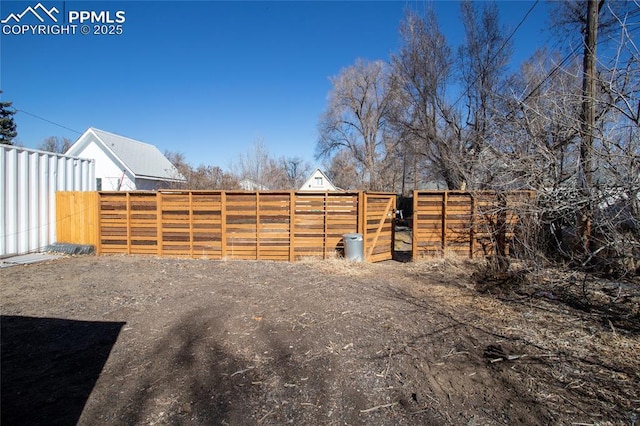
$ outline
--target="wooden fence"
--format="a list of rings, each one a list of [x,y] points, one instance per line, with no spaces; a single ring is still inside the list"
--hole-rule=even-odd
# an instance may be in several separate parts
[[[492,254],[509,255],[515,234],[516,226],[526,212],[534,193],[530,191],[497,192],[491,191],[414,191],[413,200],[413,259],[447,253],[461,256],[474,257]]]
[[[330,257],[343,247],[343,235],[347,233],[363,233],[365,260],[376,261],[393,258],[393,213],[396,202],[396,194],[372,194],[357,192],[323,193],[287,192],[162,191],[158,192],[90,192],[58,193],[58,242],[93,244],[98,254],[117,253],[219,259],[295,260],[305,257]]]
[[[94,245],[98,254],[116,253],[217,259],[296,260],[305,257],[327,258],[343,248],[343,235],[349,233],[363,233],[365,260],[373,262],[392,259],[394,239],[393,213],[396,207],[396,194],[353,192],[318,193],[296,192],[161,191],[157,192],[57,192],[57,241],[63,242]],[[517,226],[533,196],[533,192],[521,191],[499,193],[487,191],[414,191],[412,249],[413,259],[447,253],[468,257],[496,254],[509,255]]]
[[[56,241],[98,246],[99,240],[99,218],[98,214],[99,202],[99,193],[83,191],[81,192],[63,191],[55,192],[56,200]]]

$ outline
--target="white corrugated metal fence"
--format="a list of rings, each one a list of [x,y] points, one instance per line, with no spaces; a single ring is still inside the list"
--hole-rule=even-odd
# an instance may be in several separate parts
[[[56,226],[55,191],[95,191],[95,167],[94,160],[84,159],[8,145],[0,144],[0,256],[37,252],[55,241]]]

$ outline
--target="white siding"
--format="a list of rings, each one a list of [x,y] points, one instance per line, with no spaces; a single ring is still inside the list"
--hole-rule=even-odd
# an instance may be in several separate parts
[[[95,177],[94,162],[91,160],[0,144],[0,256],[35,252],[54,242],[56,237],[55,191],[86,191],[95,190]]]
[[[329,179],[319,170],[321,169],[316,169],[311,175],[308,179],[299,189],[299,191],[333,191],[338,190]]]
[[[106,191],[123,190],[121,191],[137,190],[130,171],[126,170],[120,161],[116,159],[114,155],[106,151],[96,142],[95,138],[91,134],[91,138],[83,148],[73,155],[81,157],[95,160],[95,177],[102,179],[102,185],[101,190]]]

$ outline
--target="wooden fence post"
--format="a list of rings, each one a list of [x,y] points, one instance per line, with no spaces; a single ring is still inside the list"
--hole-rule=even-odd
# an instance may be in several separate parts
[[[358,191],[358,205],[357,209],[358,211],[358,215],[357,232],[363,234],[363,239],[365,236],[365,231],[366,227],[364,221],[365,223],[366,214],[365,209],[366,211],[366,198],[365,200],[366,194],[362,191]],[[365,242],[366,244],[366,239]]]
[[[496,253],[499,258],[503,258],[507,256],[507,246],[506,241],[507,235],[507,210],[508,206],[507,197],[504,193],[500,192],[498,195],[498,209],[496,221],[496,232],[497,230],[496,240],[497,248]]]
[[[418,244],[417,238],[418,230],[418,205],[419,191],[415,190],[413,192],[413,201],[412,199],[413,206],[412,213],[413,211],[412,218],[412,224],[411,228],[412,236],[412,261],[417,260]]]
[[[188,196],[189,203],[188,204],[188,211],[189,217],[188,215],[189,237],[189,255],[192,259],[194,255],[193,245],[194,241],[193,230],[193,211],[194,207],[193,202],[193,191],[189,191]]]
[[[260,194],[257,190],[255,194],[256,200],[255,202],[256,206],[255,218],[256,222],[255,232],[256,246],[256,260],[260,260],[260,245],[261,247],[260,238],[260,232],[261,228],[260,219]]]
[[[444,256],[446,252],[447,240],[447,225],[448,227],[447,217],[448,195],[448,191],[444,191],[442,197],[442,214],[441,245],[442,255]]]
[[[327,211],[328,197],[328,193],[326,190],[323,196],[323,239],[322,237],[323,244],[322,242],[323,248],[323,259],[327,259]]]
[[[156,251],[158,256],[163,256],[163,224],[162,209],[163,193],[159,191],[156,194],[156,221],[157,219],[156,228],[156,234],[157,232],[156,239],[157,249]]]
[[[221,194],[221,259],[225,259],[227,255],[227,241],[226,234],[227,236],[226,227],[226,212],[227,208],[226,197],[226,193],[224,190]]]
[[[130,193],[126,192],[125,196],[126,204],[126,216],[127,238],[127,254],[130,255],[131,253],[131,214]]]
[[[476,228],[475,230],[476,225],[477,203],[476,198],[474,193],[470,192],[469,193],[471,201],[470,236],[470,253],[469,258],[473,259],[475,255],[476,239]]]
[[[101,234],[102,236],[101,227],[101,192],[95,192],[93,197],[92,197],[91,201],[94,206],[93,211],[94,209],[95,231],[95,242],[96,256],[101,254],[102,247]]]
[[[295,215],[296,195],[294,191],[290,191],[289,196],[290,211],[289,224],[289,260],[290,262],[294,261],[295,257]]]

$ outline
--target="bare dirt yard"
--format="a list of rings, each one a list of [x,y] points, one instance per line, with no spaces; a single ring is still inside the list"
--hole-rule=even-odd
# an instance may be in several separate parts
[[[0,269],[2,319],[1,424],[56,424],[172,424],[231,425],[246,424],[491,425],[495,424],[630,425],[640,424],[640,284],[636,281],[608,281],[558,269],[484,277],[473,263],[450,260],[364,264],[335,259],[326,261],[276,262],[187,260],[118,256],[78,256],[43,263]]]

